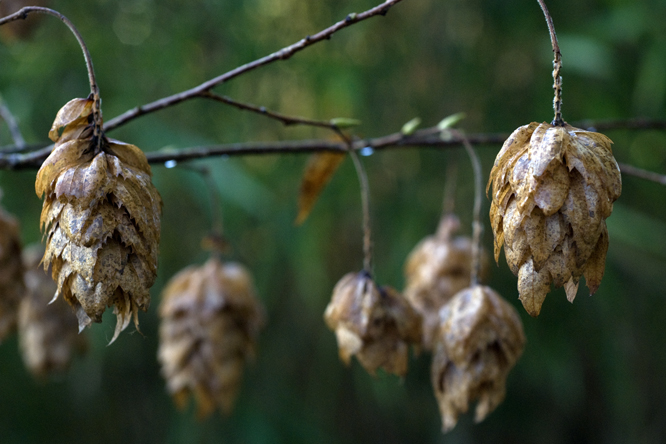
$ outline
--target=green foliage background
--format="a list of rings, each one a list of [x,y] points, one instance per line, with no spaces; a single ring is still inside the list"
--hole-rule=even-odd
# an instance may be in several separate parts
[[[191,409],[178,413],[166,393],[156,360],[159,294],[166,281],[181,268],[207,259],[198,242],[208,231],[211,216],[205,184],[191,171],[154,166],[154,180],[164,199],[160,268],[150,311],[139,316],[145,337],[127,331],[110,347],[106,346],[115,324],[112,314],[86,332],[93,342],[88,355],[77,359],[67,374],[36,382],[23,368],[15,336],[0,346],[0,442],[5,443],[49,442],[234,443],[577,442],[654,443],[666,440],[666,301],[664,294],[666,255],[666,194],[661,186],[625,176],[623,193],[608,223],[611,241],[604,280],[596,296],[589,298],[582,287],[574,304],[568,304],[562,289],[551,292],[538,319],[529,318],[517,300],[516,281],[502,258],[487,282],[520,310],[528,341],[524,355],[510,375],[506,401],[479,426],[465,415],[453,432],[443,437],[429,378],[429,355],[414,358],[404,382],[382,373],[373,379],[355,362],[347,369],[338,359],[334,335],[325,326],[321,317],[337,279],[362,267],[359,187],[350,161],[346,160],[302,228],[293,227],[300,176],[306,157],[297,155],[198,160],[212,168],[223,199],[225,230],[235,248],[233,257],[250,267],[270,321],[261,337],[257,361],[247,369],[235,412],[198,423]],[[392,133],[416,115],[428,126],[460,110],[469,116],[460,126],[468,132],[511,131],[526,122],[552,120],[552,53],[544,20],[536,1],[450,0],[404,0],[383,17],[357,24],[283,62],[264,67],[218,88],[217,92],[281,112],[313,118],[353,117],[364,121],[356,133],[369,137]],[[345,17],[375,5],[378,0],[161,0],[91,0],[84,2],[53,0],[49,4],[73,20],[91,48],[107,120],[130,108],[185,89],[294,42]],[[666,3],[658,0],[549,1],[563,54],[565,120],[666,116]],[[370,177],[377,281],[403,288],[402,261],[419,239],[433,232],[439,218],[447,162],[461,160],[456,206],[465,227],[471,226],[472,171],[460,150],[389,150],[364,158]],[[56,112],[67,100],[89,94],[81,52],[67,29],[51,17],[28,18],[34,29],[29,39],[0,43],[0,93],[16,115],[28,143],[44,142]],[[218,143],[332,137],[324,130],[284,126],[262,117],[198,99],[139,119],[109,134],[148,151]],[[40,202],[33,192],[35,171],[0,172],[4,207],[21,219],[24,244],[38,242]],[[662,131],[610,131],[617,160],[666,173],[666,134]],[[479,146],[486,176],[499,146]],[[10,144],[7,127],[1,126],[0,144]],[[492,235],[487,227],[483,243],[491,249]]]

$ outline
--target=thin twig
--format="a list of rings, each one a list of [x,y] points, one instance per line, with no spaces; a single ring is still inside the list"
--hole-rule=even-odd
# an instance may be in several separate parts
[[[0,115],[7,125],[9,129],[12,138],[16,147],[20,149],[25,149],[26,144],[14,115],[12,113],[0,97]]]
[[[462,132],[455,130],[451,130],[455,137],[462,141],[472,164],[474,176],[474,193],[473,222],[472,227],[473,231],[472,244],[471,285],[473,287],[479,284],[480,266],[481,239],[483,231],[483,225],[481,221],[481,209],[483,194],[483,187],[482,183],[483,177],[481,163],[472,145],[468,139]]]
[[[366,274],[371,277],[374,276],[373,271],[372,252],[373,248],[371,230],[371,222],[369,196],[369,188],[367,174],[364,167],[357,154],[356,151],[350,150],[349,154],[353,161],[357,175],[359,180],[363,214],[363,248],[364,256],[363,269]]]
[[[101,141],[102,124],[101,109],[101,101],[94,71],[92,59],[89,51],[79,31],[69,19],[57,11],[48,8],[36,6],[28,6],[6,17],[0,18],[0,26],[13,21],[26,19],[30,13],[37,13],[50,15],[59,19],[65,24],[74,35],[83,53],[87,69],[90,88],[90,97],[94,100],[93,109],[93,136],[97,142],[99,148]]]
[[[646,170],[630,165],[622,163],[618,163],[621,172],[626,175],[630,175],[639,178],[650,181],[655,182],[662,185],[666,185],[666,175],[661,174]]]
[[[390,8],[403,0],[387,0],[381,4],[359,14],[350,14],[343,20],[313,35],[308,36],[293,44],[271,54],[236,68],[190,89],[132,109],[108,121],[104,126],[105,131],[110,131],[136,118],[180,103],[200,96],[203,92],[208,91],[214,87],[247,72],[279,60],[287,60],[296,53],[318,42],[330,39],[333,34],[342,29],[377,15],[385,15]]]
[[[662,119],[629,118],[631,119],[606,120],[594,120],[588,119],[572,123],[573,126],[594,131],[625,130],[637,130],[660,129],[666,129],[666,120]]]
[[[0,18],[0,26],[16,20],[25,20],[30,13],[39,13],[53,16],[61,20],[70,30],[74,35],[78,42],[84,56],[88,73],[91,94],[98,95],[99,93],[94,71],[91,55],[81,35],[77,29],[69,19],[60,13],[54,10],[48,8],[35,6],[29,6],[23,8],[16,12],[6,17]]]
[[[560,73],[562,63],[560,50],[551,15],[550,14],[545,4],[544,0],[537,0],[544,14],[548,26],[554,57],[553,65],[554,95],[553,105],[555,114],[552,124],[554,126],[564,126],[564,122],[561,109],[562,103],[562,79]]]
[[[209,91],[207,91],[200,94],[201,97],[210,99],[233,106],[239,109],[253,112],[271,118],[280,122],[287,126],[294,125],[304,125],[329,129],[335,131],[339,130],[337,126],[327,121],[321,121],[298,117],[290,116],[269,110],[262,106],[258,106],[237,101],[226,96],[219,95]]]

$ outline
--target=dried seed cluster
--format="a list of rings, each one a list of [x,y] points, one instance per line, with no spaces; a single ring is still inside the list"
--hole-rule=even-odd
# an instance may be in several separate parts
[[[427,237],[417,244],[409,255],[405,265],[406,286],[404,292],[405,297],[416,311],[420,313],[423,319],[423,345],[426,350],[431,350],[433,339],[439,327],[439,310],[452,297],[459,291],[469,286],[471,273],[472,251],[472,243],[470,238],[462,236],[454,237],[454,233],[459,229],[460,224],[458,218],[453,215],[448,215],[442,218],[436,235]],[[484,254],[482,261],[482,268],[486,268],[487,260]]]
[[[6,337],[13,332],[16,326],[16,320],[19,303],[25,291],[21,253],[21,247],[19,225],[15,218],[0,208],[0,343]]]
[[[23,256],[25,268],[25,281],[27,292],[20,302],[18,321],[19,345],[25,365],[32,374],[38,377],[44,377],[53,372],[63,371],[67,369],[76,353],[85,351],[87,344],[85,336],[77,334],[77,318],[63,299],[54,300],[49,304],[57,290],[56,284],[42,268],[39,263],[43,253],[41,246],[25,249]]]
[[[81,330],[93,321],[99,322],[107,306],[113,306],[118,319],[112,343],[133,318],[138,329],[138,310],[147,310],[150,302],[149,289],[156,279],[158,247],[160,232],[161,197],[151,182],[151,169],[142,151],[135,146],[102,137],[101,141],[93,136],[93,99],[74,99],[66,104],[58,113],[48,136],[55,142],[55,147],[38,172],[36,183],[37,196],[45,196],[40,222],[47,240],[47,248],[44,257],[44,267],[51,266],[53,277],[58,286],[58,292],[76,311]]]
[[[575,298],[580,277],[584,276],[591,295],[595,293],[603,276],[608,245],[608,235],[605,220],[611,214],[614,202],[621,194],[621,178],[619,168],[611,152],[611,140],[602,134],[582,130],[569,125],[555,126],[545,123],[531,123],[516,129],[504,144],[495,161],[488,184],[493,184],[492,201],[490,216],[495,239],[495,259],[498,260],[502,244],[510,269],[519,278],[518,288],[523,305],[530,315],[537,316],[551,285],[564,286],[570,302]]]
[[[377,369],[381,367],[386,371],[401,376],[407,374],[409,345],[421,343],[421,319],[401,294],[389,287],[377,287],[372,278],[365,272],[347,274],[337,283],[333,291],[332,299],[325,311],[324,318],[329,328],[335,331],[339,349],[340,358],[348,365],[353,354],[368,372],[374,375]]]
[[[201,418],[208,416],[218,406],[225,414],[231,411],[240,385],[244,365],[247,359],[253,357],[258,334],[263,322],[263,310],[256,296],[249,272],[239,264],[233,263],[222,264],[217,258],[211,258],[204,266],[186,268],[173,277],[164,289],[159,311],[161,319],[160,333],[159,359],[169,392],[179,407],[185,407],[190,394],[194,395],[198,404],[198,413]]]
[[[475,413],[475,421],[480,422],[502,402],[505,396],[506,379],[510,370],[515,364],[522,353],[525,341],[522,324],[516,310],[489,287],[477,285],[459,292],[440,311],[441,325],[435,343],[431,372],[433,388],[439,405],[444,433],[450,430],[456,425],[459,414],[467,412],[470,401],[478,400]]]

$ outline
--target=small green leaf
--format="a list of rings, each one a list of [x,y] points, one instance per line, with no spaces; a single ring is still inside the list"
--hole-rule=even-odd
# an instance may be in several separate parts
[[[330,124],[335,126],[338,128],[342,129],[354,127],[359,125],[362,123],[360,120],[351,118],[334,118],[329,121]]]
[[[416,129],[418,128],[421,123],[421,119],[419,117],[415,117],[406,123],[402,126],[401,133],[406,136],[413,134]]]
[[[437,127],[440,131],[453,127],[466,117],[466,115],[464,112],[460,112],[449,116],[440,121]]]

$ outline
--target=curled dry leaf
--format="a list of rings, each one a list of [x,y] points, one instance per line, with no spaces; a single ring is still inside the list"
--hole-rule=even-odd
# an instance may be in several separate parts
[[[453,237],[460,225],[458,218],[453,215],[447,215],[442,218],[436,234],[425,238],[417,244],[409,255],[405,265],[406,287],[404,291],[405,298],[409,301],[413,308],[420,313],[423,319],[423,332],[422,345],[427,350],[431,349],[434,336],[439,328],[439,310],[445,304],[459,291],[469,286],[471,277],[472,243],[470,238],[463,236]],[[481,275],[486,273],[488,260],[484,251],[481,260],[482,268]]]
[[[326,309],[324,316],[326,323],[331,330],[335,331],[341,360],[348,365],[353,354],[372,376],[380,366],[387,372],[402,376],[406,374],[408,367],[409,346],[420,343],[421,337],[421,319],[401,294],[389,287],[377,287],[373,280],[364,272],[347,274],[339,281],[333,291],[332,299]]]
[[[301,184],[299,198],[299,212],[295,222],[296,225],[300,225],[306,220],[323,189],[328,183],[344,159],[345,153],[322,152],[314,154],[310,157],[306,166]]]
[[[460,414],[467,412],[470,402],[476,400],[475,421],[480,422],[502,402],[505,396],[506,377],[522,353],[525,342],[522,323],[515,309],[490,288],[483,286],[474,286],[457,293],[440,311],[441,324],[435,342],[435,347],[431,370],[433,388],[438,402],[442,420],[443,433],[455,428]]]
[[[21,245],[18,220],[0,208],[0,342],[15,330],[19,303],[25,291],[23,269],[21,258]]]
[[[39,245],[27,248],[23,254],[25,273],[26,294],[20,302],[18,321],[18,331],[19,345],[25,365],[34,376],[44,377],[53,372],[63,371],[68,368],[75,354],[84,352],[87,348],[87,342],[85,336],[77,334],[77,318],[63,299],[54,300],[50,303],[57,289],[55,282],[42,268],[39,263],[45,250]]]
[[[552,284],[556,287],[564,286],[569,302],[575,298],[580,277],[584,275],[591,294],[595,293],[603,275],[608,244],[608,235],[605,220],[611,214],[614,202],[621,194],[621,174],[611,150],[611,140],[603,134],[585,131],[571,126],[532,123],[517,129],[505,142],[495,161],[487,187],[493,186],[490,215],[495,241],[495,260],[499,259],[500,250],[503,245],[507,262],[513,273],[519,277],[518,287],[521,301],[530,315],[537,316]]]
[[[254,355],[257,338],[264,321],[263,309],[256,297],[249,272],[237,263],[222,264],[217,258],[211,258],[203,267],[187,267],[173,277],[164,289],[159,311],[161,320],[159,331],[160,341],[158,356],[169,392],[178,406],[183,409],[191,393],[196,397],[199,418],[208,417],[217,406],[225,413],[231,412],[241,382],[244,363]]]
[[[160,234],[161,197],[151,182],[151,171],[145,156],[136,146],[103,137],[101,141],[94,140],[92,120],[93,104],[91,99],[74,99],[66,104],[58,113],[49,135],[55,142],[55,147],[38,172],[35,187],[37,195],[44,198],[40,224],[47,240],[47,246],[43,261],[45,268],[51,265],[53,278],[58,286],[56,297],[61,295],[76,311],[81,330],[93,322],[100,322],[106,307],[113,306],[118,321],[111,343],[133,318],[138,330],[138,310],[147,310],[150,302],[149,289],[156,279],[158,247]]]

